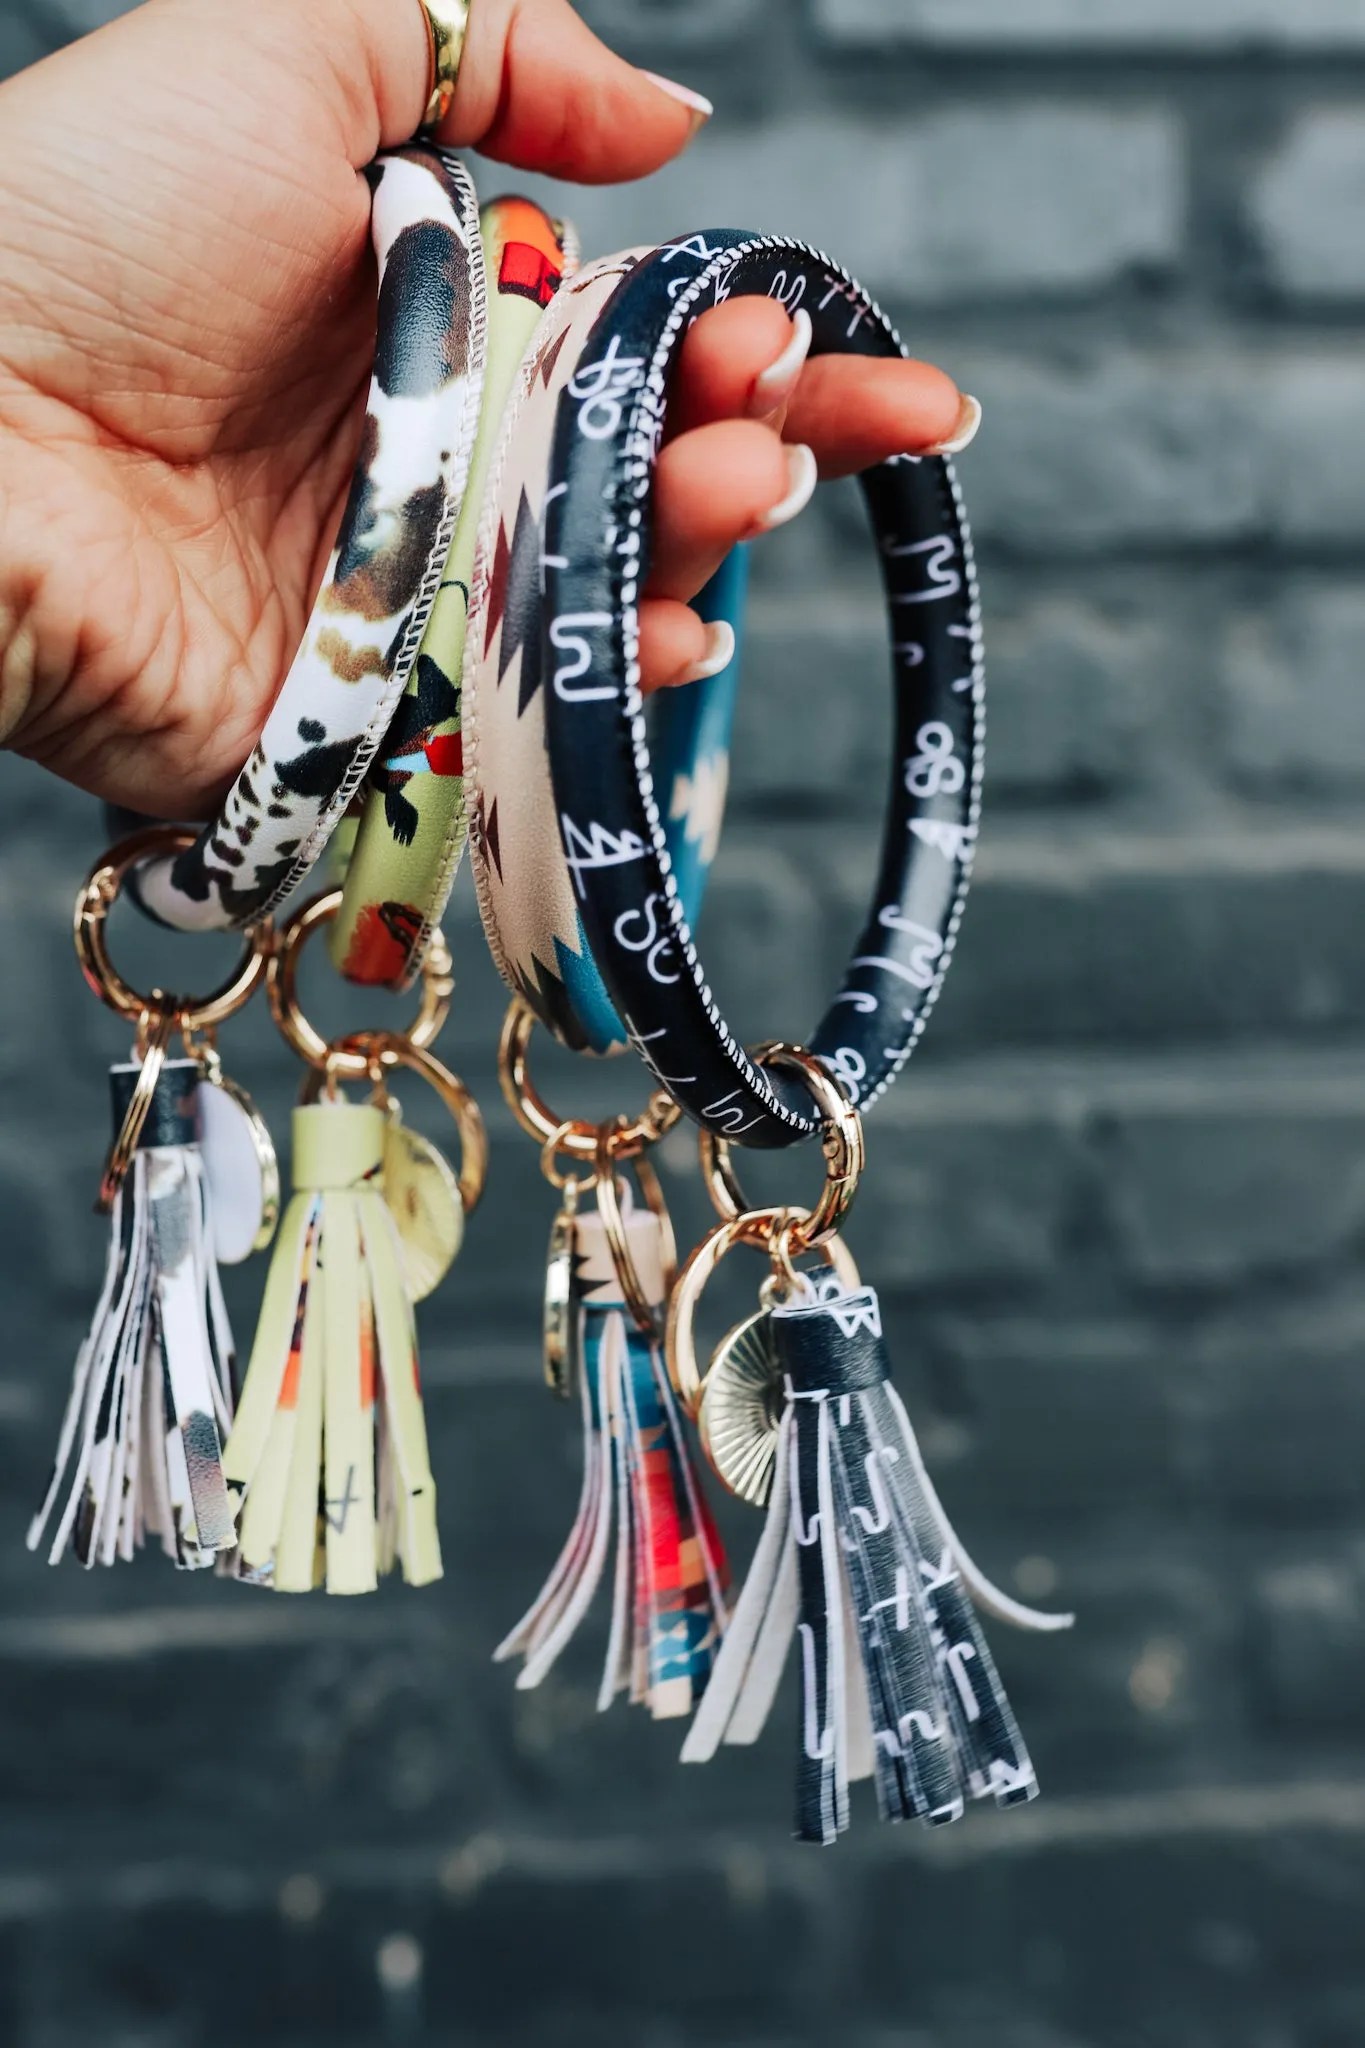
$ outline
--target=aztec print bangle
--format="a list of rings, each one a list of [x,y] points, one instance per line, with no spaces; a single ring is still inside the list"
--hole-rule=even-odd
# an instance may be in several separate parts
[[[487,351],[478,431],[462,504],[444,572],[411,676],[368,778],[364,808],[329,946],[333,962],[350,981],[403,988],[419,968],[429,940],[444,910],[464,849],[466,834],[460,683],[480,507],[509,392],[538,323],[564,278],[578,268],[574,232],[525,199],[510,197],[490,201],[479,216],[488,292]]]
[[[647,251],[601,259],[565,285],[539,328],[508,406],[484,504],[471,600],[472,627],[464,672],[464,716],[473,872],[487,938],[503,979],[570,1048],[605,1053],[624,1050],[629,1038],[598,975],[578,914],[573,881],[561,846],[545,740],[544,677],[559,653],[544,650],[542,534],[550,450],[561,397],[578,391],[577,367],[584,345],[610,313],[614,293]],[[696,913],[717,841],[726,780],[737,663],[733,660],[718,676],[659,695],[655,716],[656,758],[665,795],[663,834],[689,916]],[[708,586],[697,606],[707,618],[728,617],[737,630],[745,585],[742,552]]]
[[[442,574],[468,471],[477,422],[485,343],[485,285],[474,190],[459,160],[427,145],[412,145],[383,155],[372,169],[372,233],[379,264],[378,339],[361,451],[335,550],[302,643],[258,743],[216,818],[185,853],[149,868],[140,879],[139,899],[154,916],[181,929],[213,929],[245,924],[270,911],[313,865],[368,769],[411,672]]]
[[[690,321],[711,305],[742,294],[774,296],[791,312],[803,306],[813,321],[812,353],[903,354],[897,332],[847,272],[804,243],[719,230],[663,246],[623,280],[560,402],[545,510],[545,718],[562,842],[590,952],[634,1043],[659,1081],[694,1119],[727,1139],[755,1147],[782,1147],[821,1129],[807,1090],[751,1061],[721,1016],[691,938],[656,794],[639,688],[638,605],[648,566],[653,471],[663,428],[668,382]],[[946,459],[896,456],[860,478],[878,542],[891,624],[896,740],[880,867],[870,913],[839,990],[809,1043],[864,1110],[879,1097],[911,1052],[943,981],[963,908],[978,819],[984,713],[979,617],[970,541],[956,484]]]

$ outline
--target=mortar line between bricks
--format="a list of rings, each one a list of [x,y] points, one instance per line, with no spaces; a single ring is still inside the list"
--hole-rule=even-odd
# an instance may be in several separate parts
[[[286,1613],[273,1612],[274,1602],[248,1597],[250,1604],[239,1608],[137,1609],[121,1613],[82,1613],[0,1621],[0,1663],[39,1660],[61,1663],[106,1663],[131,1661],[187,1651],[232,1653],[250,1648],[291,1648],[335,1642],[358,1646],[384,1641],[442,1637],[448,1634],[447,1618],[396,1605],[359,1615],[349,1604],[339,1609],[321,1604],[291,1603]]]
[[[1365,1784],[1349,1781],[1307,1781],[1268,1786],[1227,1786],[1102,1797],[1052,1798],[1006,1813],[981,1812],[959,1830],[889,1830],[865,1833],[838,1852],[862,1871],[904,1861],[942,1868],[1146,1843],[1262,1839],[1288,1834],[1365,1837]],[[504,1875],[553,1885],[616,1878],[707,1878],[723,1883],[738,1865],[794,1892],[818,1885],[821,1863],[804,1844],[721,1834],[676,1838],[616,1836],[587,1839],[484,1831],[470,1839],[400,1851],[377,1848],[325,1852],[310,1864],[310,1874],[337,1891],[441,1891],[453,1906]],[[30,1919],[42,1908],[69,1909],[73,1904],[134,1911],[194,1899],[230,1910],[251,1910],[275,1899],[281,1881],[298,1869],[297,1859],[263,1872],[259,1858],[233,1865],[220,1853],[212,1871],[175,1857],[99,1868],[98,1874],[71,1882],[23,1872],[0,1880],[0,1922]]]

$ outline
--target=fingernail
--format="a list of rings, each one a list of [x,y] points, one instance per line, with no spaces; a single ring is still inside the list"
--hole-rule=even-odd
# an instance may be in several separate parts
[[[703,95],[680,83],[649,70],[644,70],[643,74],[663,92],[687,108],[693,115],[693,132],[714,114],[714,104]]]
[[[792,520],[809,502],[818,480],[818,466],[813,450],[805,444],[792,444],[785,448],[789,482],[788,492],[758,521],[758,532],[770,531]]]
[[[982,420],[982,407],[977,399],[967,394],[962,394],[958,416],[951,436],[939,443],[928,448],[923,452],[929,455],[955,455],[966,449],[975,438]]]
[[[736,640],[733,628],[727,621],[721,620],[708,625],[706,633],[706,654],[702,659],[690,665],[675,678],[676,685],[684,685],[707,679],[719,674],[728,666],[734,655]]]
[[[792,317],[793,333],[778,357],[756,377],[747,409],[748,417],[765,423],[781,413],[790,399],[811,344],[812,326],[809,313],[799,308]]]

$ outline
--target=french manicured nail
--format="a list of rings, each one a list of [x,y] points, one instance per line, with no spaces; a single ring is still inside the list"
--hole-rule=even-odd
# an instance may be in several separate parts
[[[711,678],[720,673],[728,666],[734,655],[736,643],[735,632],[729,622],[721,620],[708,625],[706,632],[706,652],[703,658],[682,671],[675,680],[680,686]]]
[[[982,421],[982,408],[978,399],[963,393],[956,423],[950,437],[924,451],[928,455],[954,455],[963,451],[975,438]]]
[[[758,522],[758,531],[770,531],[792,520],[809,502],[818,481],[818,465],[813,450],[805,444],[792,444],[785,447],[789,484],[788,492]]]
[[[812,325],[809,314],[802,308],[792,316],[793,333],[780,354],[756,379],[747,409],[748,417],[765,423],[777,419],[789,402],[811,345]]]
[[[693,132],[714,114],[713,103],[703,95],[678,82],[646,69],[643,74],[663,92],[688,109],[693,116]]]

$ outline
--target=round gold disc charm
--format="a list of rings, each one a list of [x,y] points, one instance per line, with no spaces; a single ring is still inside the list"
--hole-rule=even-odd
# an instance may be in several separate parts
[[[782,1406],[782,1375],[772,1337],[770,1311],[762,1309],[735,1326],[717,1348],[704,1382],[697,1423],[705,1453],[721,1481],[744,1501],[756,1506],[765,1506],[771,1493]]]
[[[546,1382],[554,1393],[567,1400],[577,1391],[581,1361],[579,1355],[579,1304],[575,1283],[576,1261],[576,1219],[573,1207],[567,1204],[558,1212],[552,1227],[547,1256],[543,1316],[543,1353]]]
[[[417,1302],[436,1289],[458,1253],[463,1239],[465,1212],[455,1171],[436,1146],[395,1117],[391,1117],[385,1134],[383,1171],[384,1199],[397,1224],[404,1277],[409,1298]]]

